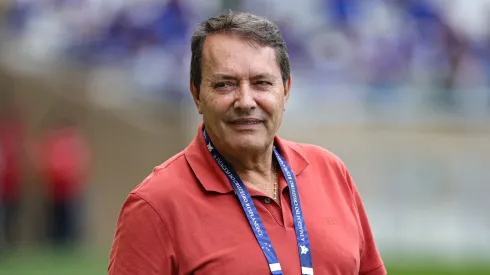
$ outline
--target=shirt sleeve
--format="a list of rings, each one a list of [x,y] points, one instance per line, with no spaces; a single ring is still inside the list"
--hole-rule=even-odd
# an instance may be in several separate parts
[[[375,243],[375,242],[365,209],[362,202],[361,197],[347,169],[345,169],[345,172],[348,183],[352,189],[357,210],[359,217],[359,221],[361,233],[362,242],[360,264],[360,275],[386,275],[387,273],[385,267]]]
[[[116,231],[110,257],[108,272],[109,275],[169,275],[177,274],[177,265],[175,248],[165,223],[155,209],[146,201],[137,195],[132,193],[128,197],[123,206],[118,219]]]

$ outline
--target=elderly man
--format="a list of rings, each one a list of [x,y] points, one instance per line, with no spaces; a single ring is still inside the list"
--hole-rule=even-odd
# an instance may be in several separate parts
[[[276,136],[282,120],[291,87],[290,67],[286,46],[276,25],[265,19],[251,14],[230,12],[204,21],[193,34],[190,87],[196,106],[203,119],[195,138],[185,150],[154,169],[153,173],[131,192],[120,213],[109,265],[109,275],[202,274],[330,274],[349,274],[384,275],[386,271],[376,247],[361,199],[347,170],[339,158],[320,147],[288,141]]]

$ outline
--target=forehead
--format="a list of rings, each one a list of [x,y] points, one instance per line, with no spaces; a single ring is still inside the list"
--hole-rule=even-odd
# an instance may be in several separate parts
[[[276,59],[275,50],[271,47],[254,44],[237,36],[222,34],[216,34],[206,38],[203,48],[203,68],[202,73],[205,75],[216,73],[223,73],[234,74],[242,77],[253,74],[261,74],[266,73],[281,76],[281,71]]]

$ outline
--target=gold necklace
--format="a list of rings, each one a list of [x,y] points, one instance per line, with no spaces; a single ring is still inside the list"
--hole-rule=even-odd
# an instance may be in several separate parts
[[[277,200],[277,196],[278,182],[277,167],[275,161],[274,164],[274,188],[273,199],[276,200]]]

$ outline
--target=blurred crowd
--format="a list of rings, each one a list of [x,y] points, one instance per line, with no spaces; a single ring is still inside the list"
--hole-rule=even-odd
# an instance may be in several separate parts
[[[54,247],[68,247],[78,243],[82,235],[83,222],[83,200],[87,185],[90,179],[90,170],[91,159],[90,148],[82,131],[73,116],[58,112],[55,119],[45,124],[36,135],[28,137],[27,133],[27,126],[12,94],[2,93],[0,97],[0,259],[4,252],[17,248],[21,239],[22,220],[26,217],[26,206],[38,208],[40,217],[29,226],[32,234],[44,245],[50,245]],[[35,190],[34,198],[41,202],[37,205],[27,202],[29,190]],[[31,181],[30,185],[25,183]]]
[[[264,15],[278,23],[286,40],[292,62],[293,74],[310,87],[309,94],[334,94],[337,86],[363,87],[365,100],[382,101],[406,86],[430,90],[434,101],[449,108],[457,103],[456,91],[464,91],[462,96],[471,96],[471,91],[490,88],[490,0],[463,1],[427,0],[226,0],[146,0],[142,1],[92,0],[11,0],[6,12],[6,32],[9,37],[15,37],[25,42],[28,55],[43,59],[64,58],[89,67],[119,66],[131,71],[130,77],[138,86],[140,92],[149,91],[151,96],[164,96],[168,101],[187,93],[187,77],[189,62],[189,40],[193,30],[198,22],[223,10],[229,9],[249,11]]]

